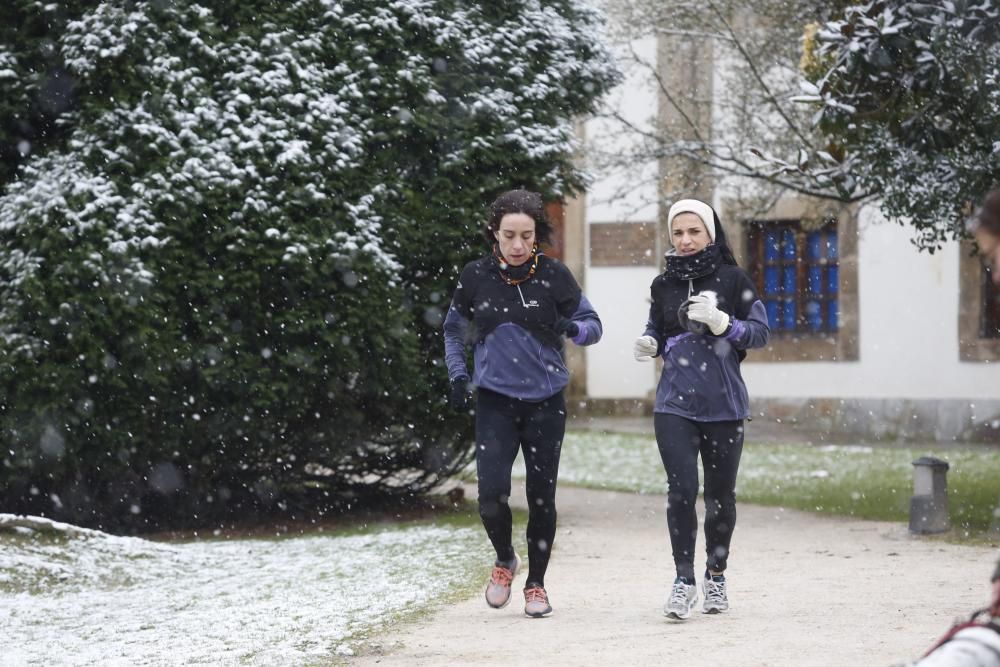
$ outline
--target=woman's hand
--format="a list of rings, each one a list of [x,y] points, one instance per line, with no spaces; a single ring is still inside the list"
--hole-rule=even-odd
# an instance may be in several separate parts
[[[559,318],[554,327],[557,334],[559,334],[571,339],[577,336],[580,331],[579,325],[571,319]]]
[[[729,328],[730,319],[729,315],[719,309],[716,304],[716,299],[707,294],[699,294],[689,297],[690,304],[687,310],[687,316],[691,320],[705,323],[714,335],[721,335]]]
[[[658,351],[658,342],[651,336],[645,335],[637,338],[634,344],[634,356],[637,361],[647,361],[654,357]]]
[[[453,411],[463,413],[468,411],[470,407],[471,392],[469,386],[469,377],[464,375],[453,378],[450,382],[450,389],[448,399],[448,405]]]

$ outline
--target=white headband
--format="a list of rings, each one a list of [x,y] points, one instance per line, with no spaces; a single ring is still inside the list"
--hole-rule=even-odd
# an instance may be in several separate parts
[[[690,199],[684,199],[676,202],[670,207],[668,215],[668,240],[673,247],[672,232],[672,224],[675,217],[680,214],[685,213],[694,213],[702,220],[706,227],[712,242],[715,242],[716,237],[715,218],[714,211],[710,206],[698,200]]]

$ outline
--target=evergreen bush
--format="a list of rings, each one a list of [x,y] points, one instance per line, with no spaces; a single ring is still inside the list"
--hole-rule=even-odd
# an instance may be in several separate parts
[[[487,3],[433,0],[255,2],[153,0],[123,3],[72,3],[76,14],[57,3],[19,2],[16,7],[56,49],[58,66],[72,78],[73,101],[54,119],[66,136],[39,144],[4,187],[0,201],[0,438],[0,511],[27,512],[121,531],[199,524],[265,510],[310,515],[335,507],[425,492],[469,461],[471,420],[446,414],[440,327],[458,269],[481,250],[476,241],[487,203],[498,191],[525,184],[555,197],[584,185],[571,161],[573,116],[587,113],[618,76],[596,34],[598,18],[579,1]],[[0,68],[23,73],[33,48],[0,46]]]

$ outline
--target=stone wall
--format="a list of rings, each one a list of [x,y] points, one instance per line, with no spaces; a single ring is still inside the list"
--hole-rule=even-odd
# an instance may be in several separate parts
[[[780,423],[784,428],[807,435],[828,434],[830,441],[883,442],[963,442],[1000,445],[1000,401],[873,399],[772,399],[750,400],[754,422],[760,426]],[[648,399],[588,399],[568,398],[568,412],[572,418],[599,417],[638,417],[652,415],[652,401]]]

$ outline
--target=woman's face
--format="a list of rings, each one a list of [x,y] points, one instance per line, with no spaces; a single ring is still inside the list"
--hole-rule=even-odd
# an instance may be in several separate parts
[[[711,241],[706,225],[697,214],[685,212],[674,217],[672,223],[672,242],[679,255],[688,255],[696,253],[704,249]]]
[[[974,233],[984,264],[991,269],[991,274],[992,280],[996,285],[1000,285],[1000,237],[981,227],[979,227]]]
[[[529,258],[535,243],[535,220],[528,215],[523,213],[510,213],[503,216],[500,222],[499,228],[495,233],[498,242],[501,255],[510,266],[519,266],[525,263]]]

